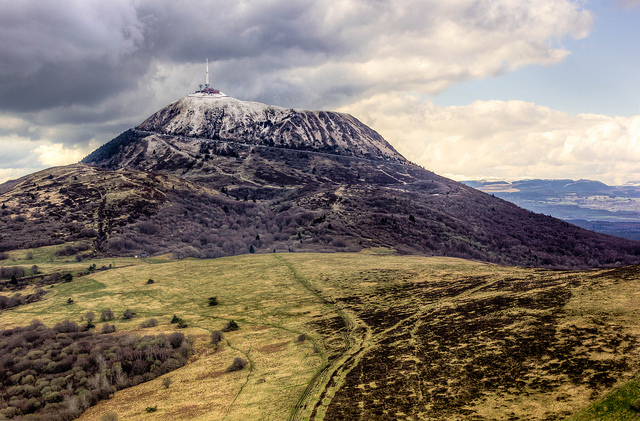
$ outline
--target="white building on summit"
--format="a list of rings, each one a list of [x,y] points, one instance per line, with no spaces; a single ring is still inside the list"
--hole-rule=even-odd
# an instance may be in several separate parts
[[[205,85],[199,85],[199,90],[189,95],[191,97],[215,97],[213,98],[220,97],[226,97],[227,95],[218,90],[211,87],[209,83],[209,72],[208,59],[206,59],[206,64]]]

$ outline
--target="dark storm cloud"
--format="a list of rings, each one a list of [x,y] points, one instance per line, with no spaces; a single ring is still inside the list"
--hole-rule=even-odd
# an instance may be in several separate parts
[[[128,90],[153,77],[153,62],[168,66],[200,63],[209,57],[217,79],[234,91],[253,99],[277,96],[283,101],[301,100],[300,106],[335,105],[373,89],[420,89],[427,93],[435,93],[458,81],[498,74],[505,71],[505,62],[515,67],[534,62],[547,63],[560,60],[563,54],[549,46],[548,40],[590,27],[590,16],[568,0],[542,0],[557,16],[540,15],[528,2],[509,3],[468,1],[451,4],[435,1],[401,0],[349,0],[193,1],[187,2],[139,0],[83,1],[23,0],[18,2],[3,1],[0,21],[0,110],[35,111],[72,104],[92,105]]]
[[[182,3],[170,1],[156,1],[141,3],[138,9],[139,19],[147,24],[148,45],[154,57],[162,57],[176,61],[201,61],[203,54],[209,55],[213,60],[226,60],[267,55],[277,55],[288,49],[295,49],[299,52],[334,54],[339,53],[340,45],[336,41],[335,34],[322,33],[322,28],[326,23],[325,11],[322,2],[300,0],[295,2],[279,0],[266,2],[252,1],[245,2],[229,1],[203,2],[191,2],[189,8],[185,8]]]
[[[3,41],[0,45],[0,109],[18,111],[35,111],[57,106],[77,103],[94,104],[106,96],[131,87],[148,69],[148,58],[144,58],[144,41],[143,26],[136,16],[135,10],[128,2],[116,0],[107,2],[83,1],[43,1],[2,2],[0,13],[0,37]]]
[[[148,71],[148,63],[135,57],[131,57],[116,64],[112,64],[101,61],[88,61],[68,63],[51,63],[28,75],[17,75],[13,77],[0,79],[0,109],[8,109],[16,111],[37,111],[54,107],[74,105],[93,105],[105,98],[123,90],[135,87],[138,79]]]

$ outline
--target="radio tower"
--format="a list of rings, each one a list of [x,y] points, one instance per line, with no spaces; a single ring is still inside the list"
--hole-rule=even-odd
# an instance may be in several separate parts
[[[228,96],[218,90],[211,87],[209,77],[209,68],[208,57],[206,60],[205,84],[204,86],[200,84],[199,89],[195,93],[188,95],[194,97],[211,97],[218,98],[225,97]]]
[[[205,89],[207,89],[210,87],[209,84],[209,74],[208,57],[206,60],[206,70],[205,85]]]

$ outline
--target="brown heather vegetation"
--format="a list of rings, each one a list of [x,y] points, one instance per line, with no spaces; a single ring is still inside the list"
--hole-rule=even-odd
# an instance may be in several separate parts
[[[53,328],[48,328],[35,319],[29,326],[2,330],[0,334],[0,378],[2,385],[0,392],[0,413],[5,417],[17,420],[28,418],[29,414],[36,414],[40,420],[70,420],[76,418],[86,409],[121,389],[133,386],[174,370],[184,365],[191,353],[191,348],[182,333],[155,336],[133,337],[129,335],[102,335],[82,330],[76,323],[67,320],[56,324]]]
[[[172,254],[174,258],[210,258],[251,253],[322,251],[356,251],[369,247],[393,247],[404,253],[451,256],[507,264],[538,267],[582,268],[636,263],[640,258],[639,243],[590,232],[549,217],[522,210],[510,204],[415,167],[384,163],[371,167],[347,158],[309,156],[305,159],[297,151],[279,151],[283,158],[268,150],[240,156],[256,165],[272,166],[275,159],[288,159],[296,173],[320,179],[309,181],[303,177],[278,186],[265,185],[265,180],[255,179],[259,187],[248,186],[212,173],[193,173],[196,180],[211,187],[203,187],[167,174],[147,173],[129,169],[109,171],[83,165],[56,168],[45,171],[55,175],[51,180],[39,173],[29,176],[11,190],[1,195],[0,200],[9,204],[0,217],[1,251],[74,241],[59,250],[59,256],[70,255],[80,261],[91,256],[120,256]],[[384,171],[403,182],[376,182],[377,172]],[[316,174],[306,173],[309,166],[317,168]],[[104,195],[103,190],[119,192]],[[63,205],[68,198],[74,205]],[[58,214],[61,205],[66,212]]]

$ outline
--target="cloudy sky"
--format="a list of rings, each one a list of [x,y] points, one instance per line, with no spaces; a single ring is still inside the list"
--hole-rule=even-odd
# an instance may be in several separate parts
[[[617,185],[640,178],[640,0],[218,0],[206,1],[124,0],[0,0],[0,182],[49,166],[72,163],[171,102],[193,91],[203,80],[204,59],[209,58],[213,85],[233,97],[288,107],[337,110],[350,113],[379,132],[407,158],[435,172],[458,179],[485,178],[590,178]]]

